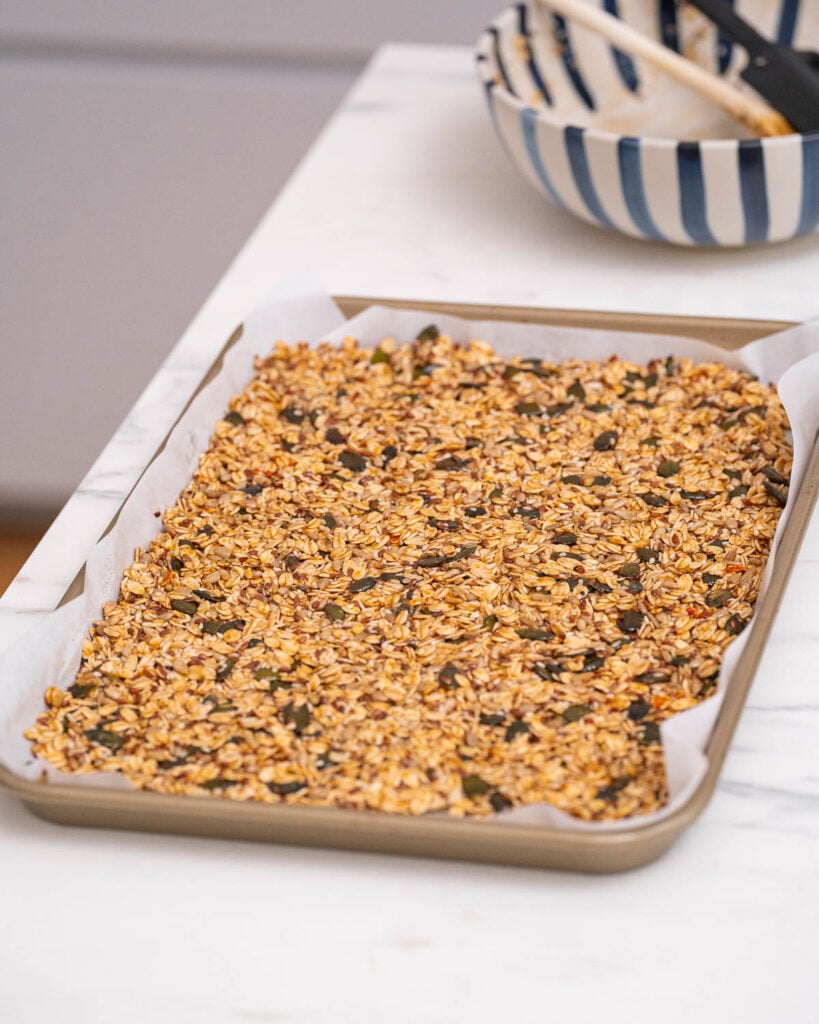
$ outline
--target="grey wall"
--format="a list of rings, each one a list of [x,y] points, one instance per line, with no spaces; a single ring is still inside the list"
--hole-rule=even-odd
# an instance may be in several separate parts
[[[0,522],[38,525],[53,515],[83,475],[279,189],[376,46],[389,40],[472,44],[485,21],[503,5],[494,0],[411,2],[225,0],[4,0],[0,16],[0,306]]]

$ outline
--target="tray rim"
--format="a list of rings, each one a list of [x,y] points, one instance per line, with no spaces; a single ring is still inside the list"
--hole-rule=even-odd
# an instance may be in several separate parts
[[[655,860],[697,819],[709,803],[819,493],[819,441],[818,437],[777,550],[778,563],[763,600],[756,606],[753,627],[705,750],[708,764],[704,777],[684,805],[662,820],[622,831],[562,830],[544,826],[501,824],[492,821],[394,815],[381,812],[239,802],[60,783],[55,786],[25,779],[0,764],[0,784],[19,797],[34,815],[56,823],[247,840],[599,873],[633,869]],[[509,320],[569,326],[685,335],[709,340],[728,349],[793,325],[789,322],[613,313],[351,296],[333,298],[347,317],[373,305],[423,310],[483,320]],[[241,323],[231,334],[145,468],[161,453],[174,427],[201,389],[218,373],[227,352],[243,333]],[[82,589],[83,567],[59,603],[64,603]],[[119,510],[104,533],[114,527]]]

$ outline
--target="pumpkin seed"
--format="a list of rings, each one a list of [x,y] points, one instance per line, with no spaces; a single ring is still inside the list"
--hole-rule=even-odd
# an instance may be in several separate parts
[[[172,609],[184,614],[191,616],[196,614],[199,606],[197,602],[180,599],[171,599],[170,604]]]
[[[567,402],[565,403],[557,403],[547,407],[546,409],[546,413],[549,418],[553,418],[557,416],[562,415],[573,408],[573,402]]]
[[[723,607],[733,596],[730,591],[724,589],[710,592],[705,598],[705,602],[708,607],[715,608]]]
[[[739,480],[743,479],[742,478],[742,473],[738,471],[729,469],[724,469],[722,473],[730,479]]]
[[[471,464],[471,459],[463,459],[453,455],[441,459],[436,462],[434,466],[435,470],[452,471],[461,471]]]
[[[236,658],[228,658],[219,669],[216,673],[216,681],[221,682],[228,678],[236,664]]]
[[[361,593],[371,590],[376,586],[378,581],[373,577],[364,577],[351,583],[348,588],[348,591],[353,594]]]
[[[125,744],[125,737],[102,727],[84,731],[84,735],[93,742],[106,747],[113,751],[119,750]]]
[[[617,621],[618,628],[623,632],[628,633],[634,633],[638,632],[643,623],[644,619],[643,613],[629,609]]]
[[[604,665],[606,657],[595,652],[588,652],[584,657],[582,672],[596,671]]]
[[[706,500],[714,496],[712,494],[699,490],[689,491],[685,489],[680,489],[679,493],[683,499],[691,501],[699,501]]]
[[[390,364],[390,355],[380,348],[376,348],[372,355],[370,362],[371,365],[375,365],[383,363]]]
[[[661,743],[661,734],[659,724],[655,722],[647,722],[644,725],[638,742],[642,745],[648,745]]]
[[[283,718],[286,724],[293,724],[296,735],[301,735],[311,722],[311,713],[309,707],[305,704],[296,707],[292,701],[283,708]]]
[[[513,806],[512,802],[499,791],[495,791],[490,795],[489,802],[495,812],[499,813]]]
[[[783,507],[786,505],[788,499],[788,495],[783,491],[772,483],[767,479],[764,479],[763,484],[766,491]]]
[[[415,341],[434,341],[438,339],[440,335],[439,329],[436,324],[432,323],[422,329],[416,337]]]
[[[746,627],[748,623],[735,613],[730,616],[725,625],[724,628],[727,634],[731,636],[738,636]]]
[[[615,570],[616,575],[625,578],[635,577],[640,575],[641,567],[639,562],[632,562],[630,563],[626,563]]]
[[[477,550],[478,544],[468,545],[462,547],[448,559],[451,562],[459,561],[471,556]]]
[[[611,406],[604,403],[598,402],[586,405],[586,410],[593,413],[606,413],[611,411]]]
[[[244,493],[250,496],[255,496],[262,492],[264,488],[264,486],[260,484],[251,484],[245,486],[241,489]]]
[[[323,611],[330,620],[334,622],[346,620],[347,614],[344,609],[337,604],[331,602],[326,604],[325,605]]]
[[[620,791],[633,781],[633,776],[629,775],[624,775],[614,779],[610,784],[598,790],[596,794],[597,799],[604,800],[608,802],[615,802]]]
[[[438,678],[442,689],[447,690],[453,690],[459,687],[457,677],[460,673],[459,669],[451,663],[447,663],[438,674]]]
[[[605,451],[612,450],[616,445],[618,438],[618,432],[611,430],[602,433],[596,438],[593,444],[594,449],[598,451]]]
[[[238,780],[233,780],[222,778],[217,778],[200,783],[201,788],[210,791],[214,791],[225,790],[237,784]]]
[[[600,475],[594,477],[592,481],[592,486],[608,486],[611,482],[611,477],[604,475]]]
[[[650,685],[668,683],[670,680],[670,675],[659,670],[649,670],[634,676],[636,681]]]
[[[652,447],[658,447],[661,440],[659,436],[650,436],[641,440],[640,443],[647,446]]]
[[[626,713],[628,718],[633,721],[638,721],[645,717],[651,710],[651,705],[644,701],[640,700],[634,700],[629,706]]]
[[[340,463],[346,468],[356,472],[363,472],[367,467],[367,462],[360,454],[353,452],[346,448],[339,456]]]
[[[210,715],[218,713],[223,713],[237,710],[237,706],[235,704],[229,703],[224,704],[214,703],[211,709],[208,713]]]
[[[533,666],[533,670],[538,677],[546,681],[556,681],[561,671],[561,666],[556,663],[552,663],[538,662]]]
[[[428,523],[434,528],[442,531],[453,532],[457,532],[460,528],[460,523],[454,520],[440,520],[434,517],[430,517]]]
[[[649,492],[645,492],[637,495],[646,504],[652,507],[661,507],[667,505],[668,503],[667,499],[660,495]]]
[[[540,517],[540,510],[527,506],[521,505],[512,509],[512,514],[523,518],[536,519]]]
[[[534,641],[545,641],[551,639],[554,634],[549,630],[527,627],[516,630],[517,635],[522,639]]]
[[[774,467],[768,466],[764,466],[758,471],[774,484],[789,486],[789,479],[777,471]]]
[[[560,545],[571,546],[575,546],[577,542],[577,535],[571,532],[559,532],[553,536],[553,543]]]
[[[493,714],[481,713],[479,716],[479,722],[482,724],[492,726],[499,726],[504,724],[505,720],[505,716],[502,714]]]
[[[397,456],[397,448],[393,445],[388,445],[383,449],[382,456],[382,468],[386,468],[391,461]]]
[[[203,623],[203,633],[210,635],[223,634],[233,629],[243,629],[246,623],[242,618],[228,621],[208,620]]]
[[[80,699],[84,698],[90,694],[98,685],[97,683],[81,684],[77,683],[68,688],[68,692],[75,698]]]
[[[565,723],[569,724],[577,721],[593,711],[592,707],[586,704],[576,704],[566,707],[562,713],[562,717]]]
[[[445,564],[450,560],[444,555],[427,555],[420,558],[417,563],[417,566],[422,568],[433,567],[438,567]]]
[[[688,664],[691,659],[687,656],[676,656],[670,659],[670,664],[676,667],[681,667]]]
[[[265,680],[278,680],[280,677],[280,673],[276,670],[266,666],[261,666],[256,668],[253,674],[255,679],[260,681]]]
[[[293,782],[281,783],[271,782],[266,784],[269,790],[274,794],[280,796],[290,795],[305,789],[307,784],[301,781],[291,781]]]
[[[483,507],[478,505],[465,508],[464,513],[468,518],[475,518],[483,516],[487,514],[486,509]]]
[[[246,422],[242,415],[237,411],[231,411],[225,415],[223,420],[236,427],[245,425]]]
[[[506,742],[511,742],[518,736],[529,732],[529,724],[521,720],[516,720],[509,725],[505,732],[504,738]]]
[[[176,572],[180,572],[184,567],[184,562],[180,559],[176,557],[171,557],[169,564],[171,569]]]
[[[194,589],[192,592],[202,600],[214,603],[222,603],[226,600],[224,597],[214,596],[211,593],[201,589]]]
[[[660,556],[660,552],[655,549],[648,547],[641,547],[637,549],[636,553],[640,561],[646,563],[654,563],[659,561]]]
[[[627,591],[632,594],[635,595],[643,592],[644,589],[642,584],[638,580],[632,579],[627,582],[626,587]]]
[[[542,406],[538,403],[533,401],[517,403],[514,407],[515,412],[524,416],[531,416],[540,415],[544,412]]]
[[[584,581],[588,589],[596,593],[607,594],[612,593],[612,587],[601,581],[590,579]]]
[[[748,494],[749,490],[749,485],[738,485],[728,492],[727,496],[729,500],[738,497],[742,497]]]
[[[346,437],[335,427],[330,427],[325,432],[325,441],[334,445],[346,444]]]
[[[288,422],[295,425],[300,425],[305,418],[305,413],[292,403],[281,410],[281,416]]]
[[[586,392],[581,381],[575,381],[567,390],[567,395],[571,396],[581,402],[584,402],[586,398]]]
[[[489,784],[477,774],[471,774],[464,777],[462,781],[462,787],[464,795],[468,797],[480,796],[486,794],[490,788]]]
[[[657,469],[657,474],[662,477],[667,478],[678,474],[680,470],[680,465],[678,462],[671,460],[664,460],[659,465]]]
[[[489,500],[492,500],[498,497],[501,497],[503,492],[501,487],[495,486],[490,492],[488,496]]]
[[[571,474],[561,478],[561,483],[580,486],[583,485],[583,478],[576,474]]]
[[[485,617],[482,623],[482,629],[492,630],[497,623],[498,619],[496,615],[490,614]]]

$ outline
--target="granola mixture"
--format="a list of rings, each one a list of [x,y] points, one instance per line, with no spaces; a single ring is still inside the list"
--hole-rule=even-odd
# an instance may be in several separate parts
[[[163,530],[125,572],[118,601],[108,603],[84,645],[82,665],[70,690],[48,689],[45,711],[27,733],[36,755],[69,772],[119,771],[139,788],[162,792],[412,813],[487,814],[543,800],[585,820],[615,819],[656,810],[667,797],[659,723],[703,699],[713,689],[723,650],[750,618],[787,486],[791,455],[784,412],[775,391],[742,371],[670,358],[642,366],[613,357],[604,362],[501,359],[481,341],[461,348],[429,327],[410,345],[388,339],[371,351],[349,339],[340,347],[278,344],[218,426],[193,480],[163,519]]]

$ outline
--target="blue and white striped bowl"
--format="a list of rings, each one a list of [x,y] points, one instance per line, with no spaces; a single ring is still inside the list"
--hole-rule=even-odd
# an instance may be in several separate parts
[[[481,36],[475,54],[494,126],[508,154],[538,190],[560,206],[593,224],[641,238],[683,245],[731,246],[780,241],[814,231],[819,223],[819,133],[761,139],[743,137],[743,129],[715,107],[642,62],[617,51],[594,33],[568,23],[535,0],[505,9]],[[747,58],[694,9],[673,0],[590,0],[647,34],[746,88],[737,77]],[[819,49],[819,3],[814,0],[734,0],[736,8],[767,36],[801,48]]]

